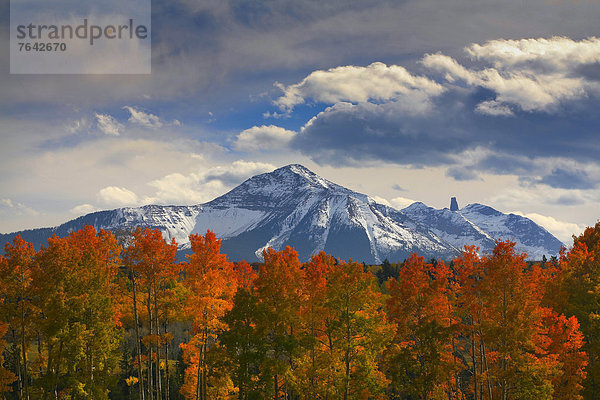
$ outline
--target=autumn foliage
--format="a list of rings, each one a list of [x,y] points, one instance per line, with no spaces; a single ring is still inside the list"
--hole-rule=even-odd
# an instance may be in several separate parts
[[[481,254],[476,247],[467,247],[455,260],[426,260],[416,254],[394,267],[386,261],[382,268],[338,259],[321,251],[303,264],[293,248],[263,250],[261,263],[231,262],[221,251],[221,240],[212,232],[190,235],[190,247],[184,260],[178,260],[178,243],[166,240],[159,230],[147,228],[113,234],[87,227],[64,238],[53,237],[38,251],[19,237],[6,245],[0,260],[0,396],[9,399],[133,399],[156,400],[187,399],[294,400],[409,399],[488,400],[539,399],[571,400],[600,398],[600,223],[575,239],[573,248],[551,262],[535,264],[526,261],[526,255],[515,252],[514,243],[499,241],[491,254]]]

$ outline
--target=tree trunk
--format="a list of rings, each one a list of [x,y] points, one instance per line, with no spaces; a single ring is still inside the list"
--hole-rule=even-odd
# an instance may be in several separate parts
[[[148,396],[149,400],[153,400],[154,393],[153,392],[153,372],[152,354],[153,350],[152,341],[148,341],[148,346],[147,372],[148,380]],[[152,331],[153,323],[151,307],[151,288],[148,289],[147,307],[149,326],[149,335],[152,336]]]
[[[200,346],[200,354],[198,354],[198,374],[196,382],[196,400],[201,400],[202,398],[202,351],[204,347],[205,346]]]
[[[482,338],[481,341],[481,347],[483,363],[483,367],[485,368],[488,391],[489,400],[493,400],[493,396],[492,389],[491,381],[488,372],[488,367],[485,343]]]
[[[350,351],[346,350],[345,361],[345,372],[344,391],[343,400],[348,400],[349,396],[349,389],[350,371],[350,367],[349,352]]]
[[[48,377],[52,370],[53,354],[53,346],[51,342],[49,342],[48,345],[48,357],[46,371],[46,377]],[[48,384],[46,382],[46,390],[43,391],[43,395],[42,399],[44,400],[48,399],[49,393],[50,392]]]
[[[143,384],[143,380],[144,380],[142,371],[141,352],[140,334],[139,327],[139,323],[137,309],[136,286],[135,273],[131,272],[132,281],[133,289],[133,301],[134,321],[135,325],[136,345],[137,358],[138,372],[138,376],[139,380],[138,383],[139,395],[141,400],[145,400],[145,396]]]
[[[476,352],[475,348],[474,329],[472,329],[471,334],[471,350],[472,354],[473,374],[473,380],[474,396],[474,400],[478,400],[478,396],[477,375],[477,369]]]
[[[346,338],[347,344],[346,342],[345,363],[345,374],[344,391],[344,395],[343,399],[348,400],[349,396],[350,367],[350,340],[351,336],[349,316],[350,313],[349,308],[349,296],[347,293],[346,298],[346,311],[345,315],[346,319]]]
[[[21,343],[23,362],[23,379],[24,395],[23,399],[29,400],[28,380],[27,371],[27,363],[25,331],[25,308],[24,299],[21,299]]]
[[[62,361],[62,357],[63,343],[62,338],[59,344],[59,350],[56,364],[54,368],[54,388],[53,386],[54,391],[55,399],[58,400],[58,383],[59,379],[60,365]]]
[[[159,329],[160,325],[159,324],[159,320],[157,300],[157,288],[155,288],[154,293],[154,309],[155,327],[156,341],[157,339],[156,346],[156,388],[157,392],[156,399],[158,400],[162,400],[161,370],[160,369],[160,343],[159,339],[160,335]]]
[[[207,400],[207,379],[206,356],[207,349],[208,333],[208,329],[209,328],[205,327],[203,336],[204,336],[203,344],[202,359],[202,396],[203,394],[202,400]]]
[[[21,364],[20,359],[21,361],[21,355],[16,345],[17,339],[16,333],[14,329],[12,329],[13,343],[13,351],[17,352],[16,361],[17,383],[18,384],[19,396],[20,399],[23,399],[24,392],[23,387],[23,381]]]
[[[38,357],[41,361],[42,356],[42,348],[40,332],[38,330],[37,332],[37,343]],[[42,364],[40,361],[39,366],[39,375],[41,376],[43,371],[42,368]]]
[[[168,343],[165,339],[164,349],[165,353],[165,400],[170,400],[170,387],[169,364],[169,358]],[[164,326],[164,330],[165,336],[167,333],[167,329],[168,323],[167,319],[165,319]]]

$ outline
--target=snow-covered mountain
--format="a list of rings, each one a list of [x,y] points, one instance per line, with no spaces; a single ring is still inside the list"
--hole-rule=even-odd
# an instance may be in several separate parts
[[[0,235],[1,244],[20,234],[37,247],[53,234],[63,236],[86,225],[113,230],[140,226],[160,229],[167,239],[175,238],[183,251],[189,248],[188,234],[198,233],[203,234],[210,228],[222,240],[222,250],[233,260],[257,261],[265,247],[280,249],[287,245],[294,246],[304,261],[320,249],[341,258],[369,262],[404,259],[413,251],[430,258],[453,258],[465,244],[476,244],[485,252],[493,247],[495,237],[516,240],[521,251],[527,251],[532,258],[557,254],[562,243],[529,219],[511,214],[507,215],[486,206],[474,204],[457,211],[437,210],[418,202],[401,211],[378,203],[368,196],[352,191],[322,178],[300,165],[293,164],[262,175],[252,177],[224,195],[202,205],[190,206],[162,206],[154,205],[95,212],[78,218],[54,228],[45,228]]]
[[[540,260],[543,256],[557,255],[564,244],[546,230],[528,218],[513,214],[505,214],[485,205],[474,203],[460,209],[451,210],[447,208],[441,209],[435,209],[417,201],[401,211],[411,218],[426,226],[439,237],[453,246],[462,249],[465,244],[478,246],[483,253],[492,251],[496,239],[510,240],[516,242],[515,248],[519,252],[526,252],[530,259]]]

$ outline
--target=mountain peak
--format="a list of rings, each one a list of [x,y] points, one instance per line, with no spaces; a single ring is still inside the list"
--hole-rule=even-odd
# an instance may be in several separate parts
[[[343,259],[351,258],[377,263],[386,258],[396,260],[403,259],[416,252],[428,258],[450,259],[456,256],[465,244],[475,244],[484,252],[490,252],[498,237],[518,241],[517,251],[527,251],[529,255],[538,258],[545,254],[557,254],[562,244],[557,239],[530,220],[514,215],[507,215],[482,204],[472,204],[454,212],[446,208],[437,210],[421,202],[416,202],[400,211],[377,203],[368,197],[322,178],[301,164],[290,164],[270,172],[252,177],[227,193],[207,203],[194,206],[160,206],[156,205],[96,212],[65,223],[55,228],[46,228],[0,236],[0,245],[20,234],[38,247],[55,233],[62,236],[89,224],[99,229],[118,229],[136,227],[159,228],[167,239],[175,238],[184,252],[189,248],[189,234],[203,234],[210,228],[222,241],[222,249],[233,260],[259,260],[263,249],[270,247],[281,249],[288,245],[294,246],[303,260],[309,259],[312,253],[323,250]]]
[[[459,209],[458,203],[456,197],[452,197],[451,200],[450,207],[450,211],[458,211]]]
[[[339,188],[339,186],[321,177],[304,166],[300,164],[292,164],[279,168],[270,173],[264,174],[267,175],[277,176],[276,177],[289,175],[291,174],[301,178],[312,186],[322,187],[326,189]]]
[[[500,216],[505,214],[489,206],[478,203],[473,203],[466,206],[462,209],[463,213],[477,213],[482,214],[488,216]]]
[[[275,172],[281,170],[287,170],[296,173],[303,173],[314,174],[313,172],[306,167],[300,164],[295,163],[297,164],[290,164],[279,168],[274,171]]]

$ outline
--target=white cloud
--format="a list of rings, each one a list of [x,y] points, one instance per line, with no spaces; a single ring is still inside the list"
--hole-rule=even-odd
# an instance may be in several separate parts
[[[499,102],[494,100],[490,100],[488,101],[483,101],[477,105],[475,111],[479,113],[494,116],[510,116],[515,115],[509,107]]]
[[[155,195],[145,197],[142,203],[175,204],[197,204],[209,201],[222,194],[249,177],[276,169],[272,164],[239,160],[227,166],[217,166],[194,173],[186,174],[174,173],[148,183],[152,187],[156,189]]]
[[[386,199],[382,197],[378,196],[369,196],[377,203],[391,207],[392,207],[391,203]]]
[[[124,128],[122,124],[118,122],[115,118],[107,114],[101,114],[95,113],[95,116],[98,129],[107,135],[118,136],[120,135],[122,129]]]
[[[333,104],[344,101],[354,103],[371,101],[388,101],[402,99],[409,99],[413,102],[422,103],[424,108],[429,107],[430,99],[441,94],[444,90],[443,86],[426,77],[412,75],[404,67],[396,65],[388,66],[380,62],[375,62],[366,67],[354,66],[342,66],[325,70],[314,71],[298,83],[287,86],[275,84],[285,93],[274,102],[283,110],[290,111],[297,105],[305,103],[309,99],[319,102]]]
[[[498,39],[489,41],[482,45],[473,44],[465,50],[474,59],[484,60],[493,63],[496,68],[524,67],[531,69],[551,67],[559,71],[573,68],[579,65],[600,62],[600,38],[592,37],[578,41],[565,37],[553,37],[548,39],[544,38],[511,40]]]
[[[137,195],[133,192],[127,189],[122,187],[113,186],[109,186],[104,188],[99,191],[97,196],[100,201],[105,204],[111,206],[130,206],[137,205],[139,201]]]
[[[172,173],[147,184],[157,190],[154,195],[144,198],[143,203],[148,204],[196,204],[204,202],[210,199],[211,194],[220,192],[224,189],[222,183],[217,181],[209,182],[204,182],[200,174],[193,173],[185,175],[180,173]]]
[[[568,246],[573,244],[572,235],[580,235],[586,227],[585,225],[568,222],[559,220],[550,216],[547,216],[536,213],[523,213],[519,211],[518,211],[512,213],[520,215],[528,218],[547,229],[551,233]]]
[[[230,182],[241,181],[252,176],[274,170],[276,167],[270,163],[256,162],[250,161],[238,160],[226,166],[218,166],[208,170],[206,174],[207,178],[215,179],[219,179]]]
[[[83,215],[91,213],[99,210],[99,209],[91,204],[86,203],[73,207],[69,212],[75,215]]]
[[[281,149],[286,147],[296,134],[296,132],[273,125],[263,125],[261,126],[257,126],[244,130],[238,135],[234,145],[235,149],[239,151],[245,151],[256,152],[275,149]]]
[[[0,198],[0,215],[6,215],[11,214],[9,215],[28,216],[34,216],[39,215],[39,212],[19,202],[15,202],[8,198]]]
[[[65,126],[66,130],[70,133],[77,133],[86,130],[90,128],[90,123],[87,118],[83,117],[81,118],[76,120],[68,121]]]
[[[372,196],[370,197],[378,203],[385,205],[396,209],[401,210],[416,202],[416,200],[411,199],[403,197],[395,197],[388,201],[388,200],[382,197],[378,196]]]
[[[466,68],[452,58],[439,53],[426,55],[421,62],[429,69],[442,73],[449,82],[461,81],[470,86],[478,86],[494,91],[497,99],[490,101],[485,101],[477,106],[477,111],[492,115],[510,115],[511,111],[507,105],[515,105],[526,111],[538,111],[551,112],[562,102],[585,98],[588,94],[600,91],[600,86],[597,82],[582,75],[578,70],[582,66],[600,62],[600,39],[594,37],[579,41],[561,37],[553,37],[549,39],[491,40],[481,45],[473,44],[464,50],[474,59],[492,66],[479,70]]]
[[[400,210],[407,207],[417,201],[415,201],[415,200],[403,197],[395,197],[390,200],[391,205],[395,208],[399,210]]]
[[[272,112],[267,111],[262,114],[263,118],[268,119],[268,118],[281,119],[290,118],[291,116],[289,112],[285,112],[279,113],[275,111],[273,112]]]
[[[130,116],[128,120],[131,123],[140,125],[144,127],[155,129],[162,127],[163,125],[159,117],[153,114],[142,111],[130,106],[122,107],[130,112]],[[180,125],[178,120],[174,125]]]

